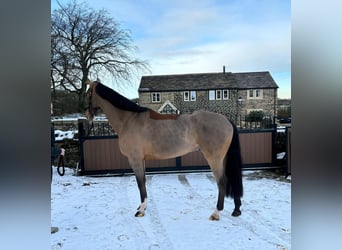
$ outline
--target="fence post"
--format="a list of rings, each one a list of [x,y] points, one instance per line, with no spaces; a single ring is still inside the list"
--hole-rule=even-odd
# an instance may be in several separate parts
[[[87,133],[89,129],[89,124],[87,119],[83,118],[79,118],[78,121],[78,129],[79,139],[83,137],[87,136]]]
[[[83,118],[79,118],[78,121],[78,131],[79,147],[80,159],[77,171],[79,171],[76,173],[81,175],[83,170],[84,170],[84,157],[83,144],[84,140],[83,138],[88,135],[89,125],[89,123],[87,119]]]
[[[277,130],[277,126],[278,125],[274,124],[272,126],[272,165],[275,165],[277,160],[276,146]]]

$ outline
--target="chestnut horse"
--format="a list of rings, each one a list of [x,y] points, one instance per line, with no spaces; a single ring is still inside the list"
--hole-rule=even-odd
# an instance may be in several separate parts
[[[224,196],[230,197],[234,199],[235,206],[232,216],[239,216],[241,213],[240,209],[243,190],[241,168],[242,163],[241,159],[239,139],[237,129],[225,116],[215,113],[200,110],[190,114],[183,114],[176,116],[160,115],[148,108],[139,106],[101,83],[88,80],[87,84],[88,108],[86,112],[88,119],[92,120],[98,109],[102,110],[106,115],[113,130],[118,134],[120,150],[127,158],[134,172],[140,193],[141,203],[134,215],[138,217],[144,216],[147,203],[145,168],[144,160],[165,159],[181,156],[193,151],[200,150],[207,161],[215,177],[218,187],[218,199],[215,211],[210,215],[209,220],[219,220],[220,214],[224,207]]]

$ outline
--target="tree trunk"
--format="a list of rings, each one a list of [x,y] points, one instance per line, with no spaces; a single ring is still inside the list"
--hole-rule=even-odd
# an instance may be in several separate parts
[[[86,82],[88,78],[88,72],[83,72],[82,81],[80,90],[79,99],[79,112],[84,113],[86,108],[87,108],[86,105]]]

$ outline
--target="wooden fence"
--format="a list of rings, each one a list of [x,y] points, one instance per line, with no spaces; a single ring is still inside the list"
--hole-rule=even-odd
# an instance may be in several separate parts
[[[127,159],[120,151],[118,143],[118,138],[115,134],[110,136],[80,136],[80,155],[79,170],[81,174],[119,174],[132,172]],[[276,161],[276,155],[274,145],[276,129],[264,129],[262,130],[240,130],[239,134],[242,157],[243,165],[243,170],[254,169],[265,169],[278,167]],[[209,167],[205,159],[200,151],[196,151],[183,156],[165,160],[149,160],[145,161],[146,172],[175,171],[181,171],[208,170]],[[85,130],[81,124],[81,130]]]

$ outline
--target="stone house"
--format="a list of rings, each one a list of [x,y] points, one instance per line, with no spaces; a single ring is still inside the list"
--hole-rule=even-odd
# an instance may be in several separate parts
[[[286,109],[290,107],[291,107],[291,99],[278,99],[277,104],[278,108],[276,109]]]
[[[172,75],[160,75],[142,76],[138,91],[139,95],[139,104],[150,108],[160,113],[191,113],[200,109],[204,109],[225,115],[231,120],[237,121],[238,118],[245,117],[250,111],[263,111],[265,115],[273,119],[276,115],[277,101],[277,91],[278,87],[276,83],[269,72],[256,72],[236,73],[226,72],[223,67],[223,72],[219,73],[178,74]]]

